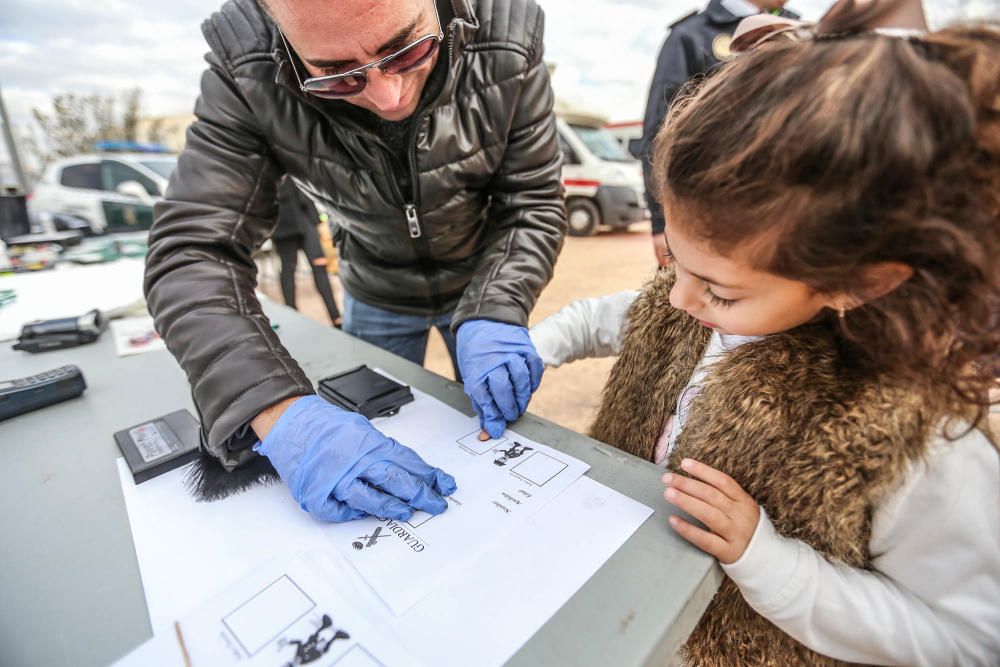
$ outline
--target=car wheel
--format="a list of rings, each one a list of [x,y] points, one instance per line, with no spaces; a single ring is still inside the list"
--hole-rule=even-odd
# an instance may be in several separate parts
[[[575,198],[567,201],[567,217],[569,235],[581,237],[593,235],[601,223],[601,215],[599,209],[591,200],[583,198]]]

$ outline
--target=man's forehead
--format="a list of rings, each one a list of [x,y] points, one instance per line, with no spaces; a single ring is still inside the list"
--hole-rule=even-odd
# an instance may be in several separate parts
[[[322,33],[337,37],[350,37],[360,42],[367,37],[380,38],[382,32],[395,28],[413,19],[423,7],[425,0],[267,0],[283,29],[307,34]]]
[[[385,49],[396,50],[406,43],[417,26],[427,22],[432,0],[266,0],[271,6],[271,13],[302,59],[313,67],[334,69],[370,61],[382,55]]]

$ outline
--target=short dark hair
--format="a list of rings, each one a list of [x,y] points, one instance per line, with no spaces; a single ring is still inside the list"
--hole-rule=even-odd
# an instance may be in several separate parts
[[[256,0],[261,9],[265,12],[270,19],[274,22],[275,18],[267,1],[268,0]]]

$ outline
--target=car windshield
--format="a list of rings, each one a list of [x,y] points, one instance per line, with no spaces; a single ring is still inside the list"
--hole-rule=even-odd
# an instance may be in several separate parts
[[[629,162],[630,158],[626,154],[621,146],[613,135],[603,128],[596,128],[579,125],[569,125],[596,157],[602,160],[616,162]]]
[[[176,158],[161,158],[154,160],[143,160],[139,163],[150,169],[168,180],[176,166]]]

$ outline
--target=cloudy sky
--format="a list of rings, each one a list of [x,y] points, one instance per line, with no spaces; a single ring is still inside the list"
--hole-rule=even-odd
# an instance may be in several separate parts
[[[31,132],[31,108],[48,109],[52,95],[65,92],[115,92],[141,86],[147,115],[166,115],[191,111],[196,94],[206,46],[200,32],[200,22],[221,4],[221,0],[63,0],[3,0],[3,20],[0,24],[0,88],[18,133]],[[707,0],[538,0],[547,12],[546,57],[558,66],[552,83],[558,95],[571,102],[593,108],[616,120],[640,119],[654,62],[669,23],[703,4]],[[940,25],[958,17],[1000,16],[1000,0],[924,0],[932,24]],[[791,0],[788,6],[806,18],[816,18],[833,0]]]

